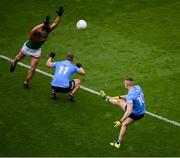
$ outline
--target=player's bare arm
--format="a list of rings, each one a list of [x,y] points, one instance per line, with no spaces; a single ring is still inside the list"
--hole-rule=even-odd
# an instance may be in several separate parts
[[[53,58],[55,57],[55,53],[51,52],[53,53],[50,53],[49,57],[46,62],[46,66],[50,68],[54,67],[53,66]]]
[[[61,18],[60,16],[57,16],[55,20],[50,26],[50,30],[52,31],[53,30],[60,24]]]
[[[60,23],[61,19],[62,14],[63,16],[64,9],[61,5],[56,12],[57,14],[57,16],[55,20],[51,25],[50,22],[51,17],[49,16],[50,15],[46,16],[46,21],[45,19],[44,23],[38,25],[33,28],[31,32],[33,32],[37,31],[42,28],[45,27],[49,27],[50,31],[54,30]]]
[[[81,64],[79,63],[76,64],[76,65],[79,69],[79,70],[78,74],[81,75],[85,75],[85,70],[83,69]]]
[[[31,33],[35,32],[42,28],[44,25],[44,23],[43,23],[41,24],[40,24],[34,27],[31,31]]]
[[[85,75],[85,71],[81,66],[79,73],[81,75]]]
[[[128,118],[132,112],[133,106],[133,104],[128,104],[127,106],[127,110],[125,112],[123,116],[120,120],[120,122],[124,122],[122,121],[126,120],[126,118]]]
[[[46,63],[46,66],[50,68],[54,67],[53,66],[52,59],[52,57],[49,57]]]
[[[50,29],[51,31],[55,29],[60,23],[61,19],[62,14],[63,16],[64,9],[61,5],[56,12],[58,16],[56,18],[54,22],[50,25]]]
[[[31,31],[31,33],[33,33],[39,31],[39,30],[44,28],[45,29],[48,30],[50,23],[50,19],[52,18],[48,15],[47,17],[46,15],[46,18],[44,22],[34,27]],[[47,28],[48,29],[46,29],[46,28]],[[50,31],[50,30],[49,29],[49,31]]]

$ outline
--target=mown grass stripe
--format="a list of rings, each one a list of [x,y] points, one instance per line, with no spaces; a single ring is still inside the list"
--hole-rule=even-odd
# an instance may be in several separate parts
[[[148,111],[146,111],[146,115],[147,114],[155,118],[171,124],[179,127],[180,125],[180,123],[173,120],[171,120],[161,116]],[[84,86],[81,86],[80,88],[86,91],[94,94],[99,95],[99,92],[96,91],[92,89],[88,88]],[[38,72],[46,76],[53,77],[53,75],[39,69],[36,69],[36,72]],[[4,59],[10,62],[12,62],[12,59],[3,55],[0,55],[0,58]],[[26,68],[30,68],[31,67],[21,62],[18,62],[18,66],[19,65]]]

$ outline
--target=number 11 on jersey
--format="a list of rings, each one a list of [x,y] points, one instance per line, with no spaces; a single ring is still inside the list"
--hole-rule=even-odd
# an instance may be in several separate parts
[[[137,98],[141,106],[143,106],[145,102],[144,100],[144,96],[142,92],[141,95]]]
[[[69,67],[60,66],[59,73],[60,74],[64,74],[64,76],[67,72],[69,68]]]

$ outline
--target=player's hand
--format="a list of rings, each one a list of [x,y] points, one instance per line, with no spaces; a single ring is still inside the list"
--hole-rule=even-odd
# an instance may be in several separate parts
[[[83,66],[79,63],[78,63],[75,65],[79,68]]]
[[[58,16],[62,16],[64,11],[64,7],[62,6],[60,6],[56,12],[58,15]]]
[[[44,25],[49,25],[50,23],[50,19],[52,18],[48,15],[47,14],[46,19],[44,22]]]
[[[113,99],[117,99],[117,100],[121,98],[120,96],[116,96],[114,97],[113,98]]]
[[[116,128],[120,127],[121,123],[120,121],[115,121],[114,124],[114,128]]]
[[[53,52],[51,52],[49,56],[49,57],[54,58],[56,54]]]

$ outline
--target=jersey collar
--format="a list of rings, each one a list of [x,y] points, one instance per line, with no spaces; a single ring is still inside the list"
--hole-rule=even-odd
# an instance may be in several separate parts
[[[65,62],[72,63],[68,60],[65,60]]]
[[[135,86],[134,86],[128,91],[129,93],[135,89]]]

